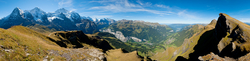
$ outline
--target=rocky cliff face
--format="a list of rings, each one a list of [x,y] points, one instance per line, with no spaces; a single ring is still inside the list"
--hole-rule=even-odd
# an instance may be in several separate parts
[[[93,33],[98,32],[97,25],[93,22],[89,20],[85,19],[81,19],[81,22],[80,23],[76,23],[77,28],[78,30],[82,30],[84,33],[88,33],[92,34]]]
[[[240,57],[244,56],[250,52],[248,46],[249,46],[248,44],[250,33],[248,32],[250,28],[247,24],[244,23],[239,21],[239,20],[233,18],[226,14],[222,13],[220,13],[220,17],[219,17],[214,29],[213,29],[204,33],[203,34],[198,41],[197,45],[194,48],[195,51],[193,53],[189,54],[189,60],[195,60],[199,57],[197,56],[201,56],[209,54],[209,52],[211,52],[220,57],[224,58],[228,57],[227,58],[238,60],[242,60]],[[209,43],[208,44],[210,45],[203,45],[205,44]],[[207,33],[207,32],[211,32],[212,33]],[[212,58],[211,60],[213,60]],[[211,35],[208,35],[209,34]],[[208,37],[205,37],[206,36]]]
[[[250,26],[238,20],[233,18],[226,14],[222,13],[219,13],[220,16],[216,22],[216,20],[210,21],[212,22],[208,25],[204,27],[204,30],[195,34],[190,38],[184,41],[182,45],[179,47],[172,47],[175,49],[167,49],[164,53],[168,54],[166,59],[170,60],[183,61],[190,60],[188,61],[205,60],[248,60],[250,50],[249,49],[249,39],[250,33],[247,31],[250,31]],[[156,58],[156,59],[161,60],[163,59],[160,59]]]
[[[248,31],[250,31],[250,26],[238,20],[233,18],[226,14],[222,13],[219,13],[220,17],[219,17],[217,22],[214,28],[210,30],[206,31],[199,37],[197,37],[201,39],[197,40],[198,42],[194,47],[194,52],[192,52],[189,56],[188,60],[198,60],[199,57],[204,60],[205,58],[201,56],[203,56],[209,54],[213,55],[213,56],[217,55],[221,58],[224,58],[219,60],[233,59],[238,60],[243,60],[248,58],[241,58],[241,57],[246,55],[250,52],[248,42],[249,42],[250,34]],[[215,59],[207,59],[210,60],[217,60]],[[213,24],[214,22],[215,21],[210,22]],[[191,38],[190,40],[193,40],[194,38],[193,39]],[[209,58],[214,58],[212,57],[211,57]],[[194,41],[196,41],[195,39]],[[213,53],[210,53],[211,52]]]
[[[111,34],[115,35],[115,37],[123,42],[126,42],[131,39],[136,42],[148,41],[145,39],[140,39],[135,37],[129,36],[125,37],[121,31],[114,31],[113,33],[111,29],[103,29],[105,30],[101,30],[99,31],[106,32],[107,32]]]
[[[226,14],[222,13],[220,13],[220,17],[219,17],[213,33],[214,35],[214,44],[218,47],[213,47],[214,49],[215,50],[210,52],[212,52],[216,55],[221,56],[219,57],[223,59],[217,59],[220,60],[226,60],[228,58],[238,60],[247,60],[250,58],[241,58],[244,57],[249,57],[248,54],[250,51],[249,47],[250,35],[249,30],[250,32],[250,26],[244,23],[239,21],[239,20],[233,18]],[[210,60],[214,60],[212,59],[207,59]],[[196,53],[192,54],[195,55],[195,54]],[[214,58],[212,57],[211,57],[209,58]]]
[[[129,39],[125,37],[122,32],[118,31],[112,32],[111,29],[107,29],[105,30],[101,30],[99,31],[106,32],[107,32],[111,34],[115,35],[116,38],[121,40],[121,41],[125,42]]]

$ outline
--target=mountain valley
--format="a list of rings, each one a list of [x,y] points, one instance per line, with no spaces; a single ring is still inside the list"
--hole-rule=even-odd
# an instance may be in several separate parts
[[[250,35],[249,31],[250,27],[248,23],[244,23],[236,19],[235,19],[224,13],[220,13],[218,19],[214,19],[208,24],[174,24],[166,25],[152,22],[148,22],[139,20],[116,20],[108,18],[98,19],[89,17],[81,16],[77,13],[73,11],[69,11],[63,8],[58,9],[54,12],[45,12],[37,7],[30,10],[22,10],[16,6],[11,14],[1,19],[0,20],[0,61],[42,61],[40,60],[47,61],[200,61],[212,60],[219,61],[226,61],[230,60],[235,61],[245,61],[249,60],[249,39]]]

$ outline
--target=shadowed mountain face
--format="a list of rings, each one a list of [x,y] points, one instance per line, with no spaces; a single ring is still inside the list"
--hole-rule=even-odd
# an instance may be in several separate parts
[[[181,47],[176,47],[175,49],[169,50],[171,49],[167,49],[164,53],[169,53],[167,54],[172,55],[170,57],[167,55],[166,59],[171,60],[183,61],[187,60],[191,61],[204,60],[244,60],[248,59],[250,50],[249,47],[250,26],[235,19],[226,14],[222,13],[219,13],[220,17],[218,18],[217,22],[214,20],[204,28],[204,30],[195,34],[190,38],[184,41]],[[161,59],[155,58],[158,60],[163,60]]]
[[[249,39],[250,33],[247,31],[250,31],[250,26],[239,21],[231,17],[226,14],[222,13],[220,13],[220,17],[219,17],[217,22],[215,28],[207,31],[203,33],[202,34],[199,38],[198,42],[194,47],[194,52],[190,54],[188,60],[198,60],[197,58],[201,58],[199,60],[213,60],[213,58],[215,57],[208,57],[212,59],[208,59],[207,57],[201,57],[208,54],[211,56],[219,55],[214,60],[221,60],[234,59],[238,59],[243,56],[249,53],[250,51],[248,47],[249,47]],[[226,57],[228,58],[225,58]]]
[[[83,44],[83,43],[88,44],[101,49],[105,51],[110,50],[108,49],[113,49],[113,47],[106,41],[97,36],[91,36],[89,37],[86,35],[81,31],[57,31],[59,32],[55,32],[49,35],[52,36],[53,36],[61,40],[60,42],[64,43],[61,45],[60,44],[61,47],[72,48],[80,48],[84,47]]]

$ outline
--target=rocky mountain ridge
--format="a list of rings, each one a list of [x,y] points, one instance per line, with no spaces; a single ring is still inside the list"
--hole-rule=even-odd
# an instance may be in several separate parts
[[[226,14],[222,13],[218,14],[220,15],[217,21],[215,20],[211,21],[211,23],[204,27],[204,30],[195,34],[190,38],[185,40],[181,46],[179,47],[170,47],[165,51],[161,53],[165,54],[169,54],[167,55],[162,55],[156,54],[153,58],[157,60],[164,60],[159,58],[165,57],[165,60],[169,60],[184,61],[188,61],[207,60],[217,60],[222,61],[229,60],[233,61],[242,60],[249,60],[249,37],[250,33],[248,32],[250,28],[250,26],[238,20],[233,18]]]

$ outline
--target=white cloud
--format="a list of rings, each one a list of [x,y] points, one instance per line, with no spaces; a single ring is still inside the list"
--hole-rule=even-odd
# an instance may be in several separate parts
[[[145,6],[151,6],[153,4],[149,2],[148,2],[143,5]]]
[[[244,22],[248,22],[249,23],[250,22],[250,18],[239,18],[240,21]]]
[[[72,7],[74,7],[73,4],[73,0],[60,0],[58,3],[58,7],[61,8],[67,8],[71,11],[69,12],[76,11],[78,10]]]
[[[70,11],[70,12],[75,11],[77,11],[77,9],[72,8]]]
[[[100,10],[104,11],[117,12],[135,12],[142,11],[151,13],[156,14],[164,15],[168,15],[172,13],[171,11],[162,11],[147,9],[141,6],[144,5],[141,1],[139,4],[135,4],[131,3],[127,0],[104,0],[102,1],[92,1],[90,2],[95,2],[103,4],[105,6],[99,6],[91,7],[90,10]],[[144,4],[147,5],[151,5],[151,3],[147,2],[149,3]],[[138,1],[139,3],[139,0]]]
[[[62,1],[58,2],[58,4],[60,8],[67,7],[71,7],[72,5],[72,0],[60,0]]]
[[[145,3],[140,0],[135,1],[140,5],[143,6],[151,6],[152,4],[153,3],[147,2]]]
[[[200,19],[198,17],[194,15],[188,14],[186,10],[181,10],[183,11],[180,11],[176,14],[179,16],[189,19]]]
[[[155,4],[156,7],[164,8],[171,9],[169,6],[167,6],[159,4]]]
[[[187,11],[187,9],[183,9],[176,7],[175,8],[168,6],[160,4],[154,4],[153,7],[157,7],[165,9],[166,10],[149,9],[149,7],[152,7],[152,3],[148,2],[144,3],[146,2],[140,0],[136,0],[135,3],[131,3],[130,1],[126,0],[103,0],[99,1],[91,1],[91,3],[99,3],[102,5],[98,6],[94,6],[88,9],[91,10],[96,10],[100,13],[111,13],[128,12],[146,12],[150,13],[157,14],[160,16],[171,15],[175,15],[179,16],[179,18],[187,20],[200,20],[202,19],[197,16],[192,12]]]
[[[143,3],[139,0],[135,1],[141,5],[143,5]]]
[[[109,18],[113,16],[110,15],[94,15],[90,17],[95,18],[100,18],[98,19],[103,18]]]

